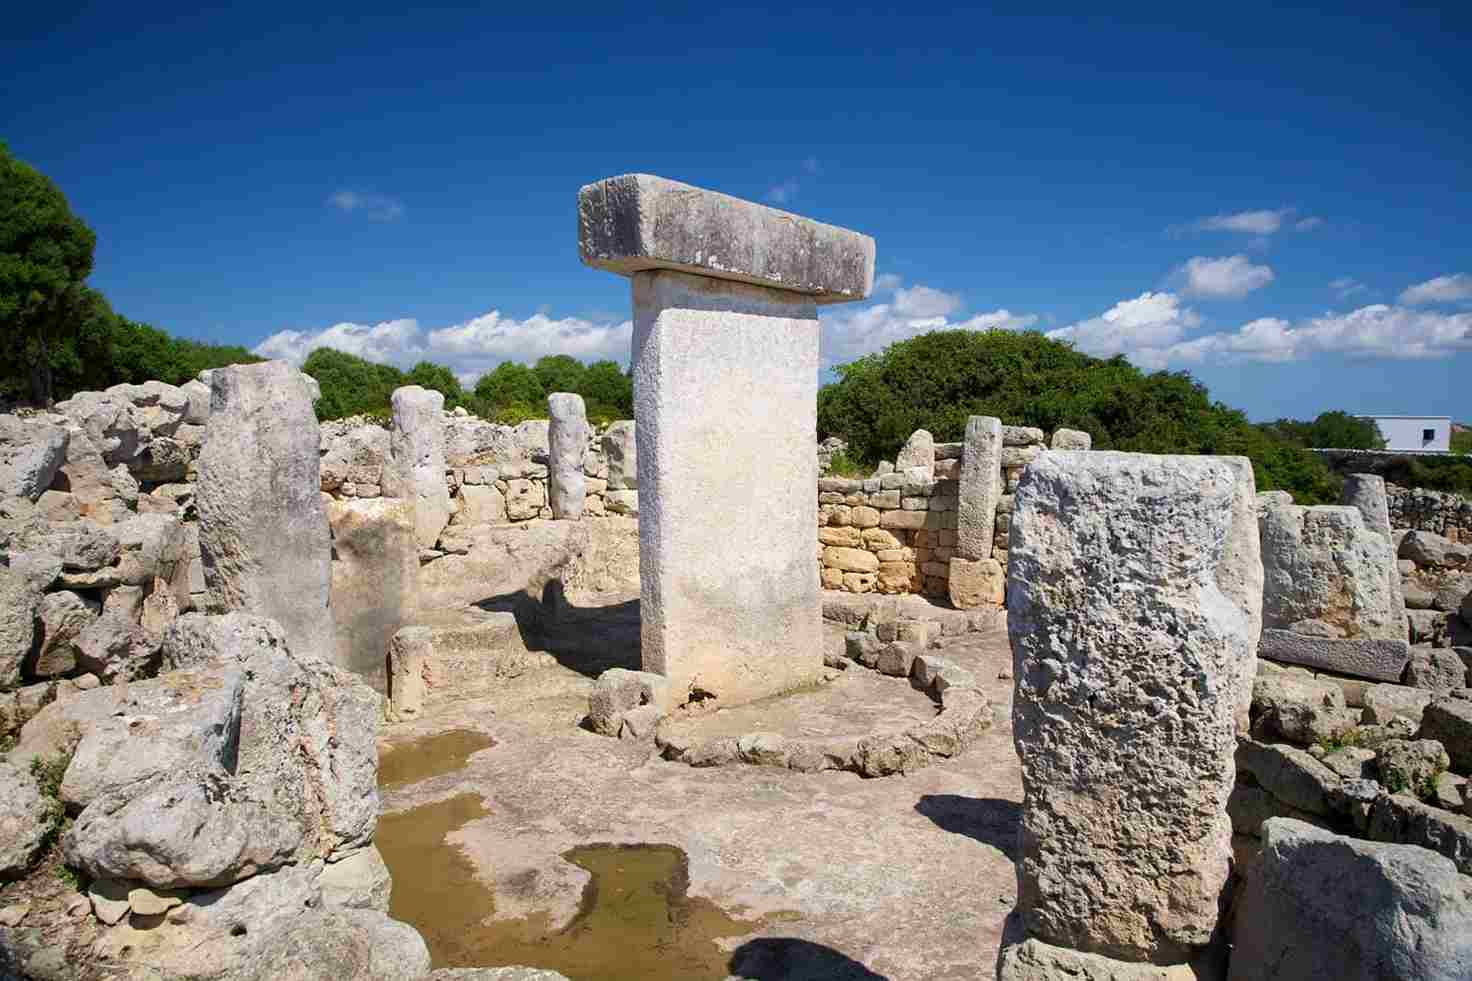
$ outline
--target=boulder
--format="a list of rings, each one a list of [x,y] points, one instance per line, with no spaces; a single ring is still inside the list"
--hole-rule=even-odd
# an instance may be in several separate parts
[[[588,439],[588,427],[583,399],[580,395],[568,393],[551,393],[547,400],[549,413],[548,496],[554,518],[577,520],[582,517],[587,490],[584,462]]]
[[[668,679],[658,674],[612,667],[599,676],[590,695],[587,720],[593,731],[609,736],[618,736],[625,713],[644,705],[652,705],[662,712],[668,709],[670,697]]]
[[[1251,708],[1251,731],[1255,737],[1270,741],[1279,739],[1302,745],[1309,745],[1341,736],[1356,725],[1360,714],[1346,707],[1343,691],[1336,683],[1285,673],[1258,676],[1254,681]]]
[[[1448,753],[1452,769],[1459,774],[1472,775],[1472,701],[1451,697],[1439,697],[1433,699],[1423,712],[1419,738],[1432,739],[1441,743]]]
[[[1197,981],[1199,975],[1188,965],[1163,966],[1123,961],[1048,944],[1033,938],[1028,938],[1020,943],[1004,946],[1000,953],[996,981]]]
[[[456,525],[493,524],[507,522],[507,508],[505,496],[493,485],[465,485],[460,488],[458,497],[459,507],[452,517],[450,523]]]
[[[84,628],[77,638],[75,645],[77,668],[93,674],[106,683],[139,679],[154,673],[157,667],[161,636],[148,630],[131,615],[110,613],[105,606],[103,614]],[[134,587],[119,586],[112,591],[114,595],[121,591],[130,591],[141,597],[141,591]]]
[[[1254,783],[1288,806],[1312,815],[1328,815],[1332,813],[1331,796],[1343,781],[1340,776],[1303,749],[1285,744],[1267,744],[1244,738],[1238,742],[1235,758],[1237,772],[1250,775]]]
[[[375,910],[351,909],[325,909],[309,912],[277,932],[252,951],[229,977],[243,981],[279,981],[283,979],[352,979],[356,981],[404,981],[426,977],[432,964],[424,940],[410,925],[392,919],[385,913]]]
[[[1431,739],[1408,740],[1390,739],[1376,747],[1376,766],[1380,782],[1392,793],[1412,792],[1420,796],[1422,789],[1431,787],[1436,775],[1446,770],[1451,761],[1441,743]]]
[[[1366,527],[1358,508],[1333,506],[1304,507],[1292,506],[1268,508],[1259,519],[1264,579],[1263,626],[1330,639],[1405,641],[1406,633],[1403,605],[1396,604],[1400,591],[1392,586],[1392,578],[1399,579],[1388,539]]]
[[[144,420],[124,394],[110,392],[83,392],[56,404],[55,409],[69,418],[84,432],[87,439],[100,454],[107,467],[130,463],[152,437]]]
[[[635,427],[633,420],[620,420],[611,424],[602,436],[602,446],[608,467],[607,489],[611,491],[624,490],[636,490],[638,486]]]
[[[1420,726],[1424,710],[1433,698],[1433,694],[1425,690],[1398,685],[1376,684],[1366,689],[1363,698],[1362,722],[1370,724],[1383,724],[1398,716],[1411,721],[1416,727]]]
[[[341,859],[326,864],[319,878],[324,906],[333,907],[388,911],[392,882],[389,870],[377,848],[370,846],[353,851]]]
[[[1234,522],[1239,480],[1236,466],[1217,457],[1042,453],[1025,471],[1017,492],[1011,520],[1007,601],[1015,690],[1013,709],[1014,740],[1022,763],[1024,801],[1019,863],[1019,909],[1029,937],[1126,961],[1184,962],[1215,930],[1218,898],[1229,874],[1231,828],[1225,805],[1235,781],[1236,718],[1253,656],[1248,616],[1218,583]]]
[[[1092,446],[1092,438],[1090,434],[1082,431],[1065,428],[1060,428],[1053,433],[1051,440],[1050,448],[1056,451],[1089,451]]]
[[[0,690],[13,688],[21,682],[23,665],[31,653],[36,638],[37,614],[41,600],[40,594],[25,577],[5,567],[0,567]]]
[[[1389,978],[1415,978],[1419,981],[1452,981],[1472,976],[1472,890],[1449,860],[1420,848],[1350,839],[1288,818],[1273,818],[1263,826],[1263,848],[1237,909],[1230,972],[1230,981],[1378,981]]]
[[[390,433],[390,460],[384,471],[384,495],[413,501],[416,538],[421,548],[433,548],[449,519],[450,501],[445,477],[446,467],[443,416],[444,399],[442,393],[417,386],[406,386],[395,390],[391,398],[392,426]]]
[[[900,450],[895,462],[896,470],[902,472],[915,468],[922,468],[928,475],[933,476],[935,463],[935,442],[931,433],[925,429],[915,430]]]
[[[24,768],[0,760],[0,881],[22,875],[40,852],[61,815],[54,812],[52,804],[41,793],[34,778]]]
[[[33,419],[25,419],[12,415],[0,415],[0,497],[22,497],[34,502],[49,488],[65,459],[69,435],[64,427]]]
[[[76,593],[64,590],[43,595],[37,611],[41,630],[40,643],[36,646],[35,657],[28,670],[32,677],[44,679],[69,675],[75,672],[78,665],[78,644],[81,634],[99,617],[102,607],[100,602],[80,596]]]
[[[1467,687],[1467,667],[1455,650],[1443,647],[1412,646],[1403,679],[1406,685],[1439,693]]]
[[[323,491],[335,492],[344,484],[383,486],[384,466],[390,455],[390,432],[381,425],[371,422],[349,426],[326,424],[322,427],[322,449],[320,465],[320,486]]]
[[[171,672],[181,669],[202,667],[218,662],[246,663],[257,657],[268,658],[286,650],[286,638],[282,626],[268,618],[246,613],[215,614],[187,613],[174,620],[163,636],[161,647],[161,671]]]
[[[54,524],[30,520],[13,531],[8,548],[18,551],[36,551],[51,554],[61,559],[63,570],[69,572],[93,572],[112,565],[120,555],[121,545],[114,532],[90,520]]]
[[[296,653],[330,659],[335,647],[329,599],[331,535],[321,497],[317,422],[295,369],[282,360],[213,370],[209,437],[200,455],[196,499],[199,521],[199,541],[211,612],[245,611],[279,621]]]
[[[1472,546],[1453,542],[1442,536],[1428,531],[1411,530],[1401,539],[1397,553],[1397,558],[1411,560],[1420,569],[1459,569],[1468,565],[1472,555]]]

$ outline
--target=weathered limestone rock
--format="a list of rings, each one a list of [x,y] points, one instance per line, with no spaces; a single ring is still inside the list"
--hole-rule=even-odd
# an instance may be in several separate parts
[[[52,814],[50,805],[41,794],[34,778],[21,767],[0,760],[0,881],[21,875],[40,851],[60,814]]]
[[[1424,981],[1452,981],[1472,976],[1472,891],[1449,860],[1423,849],[1402,845],[1372,843],[1340,836],[1288,818],[1274,818],[1264,823],[1261,859],[1255,863],[1236,916],[1230,972],[1231,981],[1376,981],[1387,978],[1415,978]]]
[[[1416,794],[1423,785],[1428,785],[1435,775],[1447,769],[1450,764],[1450,760],[1443,746],[1434,739],[1405,740],[1391,739],[1380,744],[1376,749],[1376,765],[1381,783],[1393,793],[1410,792]]]
[[[29,673],[36,678],[60,677],[73,673],[77,666],[78,640],[83,631],[97,619],[101,612],[101,604],[69,591],[60,591],[42,596],[38,611],[41,636]]]
[[[1449,755],[1452,767],[1456,772],[1466,775],[1472,774],[1472,701],[1449,697],[1437,697],[1423,711],[1420,732],[1420,738],[1436,740],[1444,746]]]
[[[388,911],[392,880],[389,870],[377,848],[370,846],[355,851],[343,858],[326,864],[319,878],[324,905],[331,907],[365,909]]]
[[[331,539],[320,489],[318,425],[297,371],[284,361],[214,369],[209,437],[199,457],[196,502],[199,515],[199,541],[212,612],[244,611],[269,617],[281,623],[295,652],[326,659],[334,656],[333,623],[329,607]]]
[[[1411,560],[1418,568],[1443,569],[1458,569],[1466,566],[1472,553],[1472,546],[1453,542],[1442,536],[1429,531],[1411,530],[1401,539],[1397,553],[1397,558]]]
[[[56,404],[55,409],[69,417],[83,432],[92,445],[99,451],[108,467],[127,463],[134,459],[150,437],[147,426],[126,396],[112,392],[84,392]]]
[[[1344,479],[1341,499],[1342,505],[1354,507],[1360,511],[1366,528],[1390,539],[1392,530],[1389,517],[1388,502],[1384,478],[1377,475],[1367,474],[1349,474]]]
[[[1291,630],[1263,627],[1258,653],[1262,657],[1358,677],[1393,682],[1400,680],[1410,657],[1410,646],[1406,640],[1374,639],[1340,639],[1308,635]]]
[[[238,661],[243,663],[258,657],[271,657],[273,652],[285,652],[287,644],[283,629],[275,620],[251,614],[236,612],[218,615],[187,613],[177,618],[164,634],[161,647],[161,670],[167,672],[199,667],[222,661]]]
[[[1368,724],[1383,724],[1398,716],[1413,722],[1418,728],[1421,724],[1423,712],[1434,696],[1430,691],[1404,686],[1388,684],[1375,684],[1364,691],[1362,721]]]
[[[332,583],[332,614],[336,637],[335,664],[361,677],[379,692],[386,686],[384,655],[395,632],[415,616],[419,565],[413,501],[391,498],[332,502],[327,509],[333,538]]]
[[[1280,801],[1307,814],[1326,815],[1331,813],[1330,794],[1341,784],[1341,777],[1306,751],[1290,745],[1261,743],[1250,739],[1243,739],[1238,742],[1235,759],[1238,771],[1249,774],[1258,785]]]
[[[1188,965],[1161,966],[1121,961],[1095,954],[1085,953],[1044,943],[1034,938],[1029,938],[1021,943],[1004,947],[999,958],[997,981],[1198,981],[1198,974]]]
[[[611,491],[622,490],[634,490],[638,488],[635,424],[632,420],[620,420],[611,424],[602,436],[602,445],[608,468],[607,489]]]
[[[1092,447],[1092,438],[1090,434],[1082,431],[1065,428],[1060,428],[1054,432],[1051,441],[1050,448],[1056,451],[1089,451]]]
[[[1022,763],[1024,798],[1019,867],[1019,908],[1029,935],[1049,943],[1125,960],[1184,964],[1216,927],[1218,898],[1229,874],[1231,828],[1225,806],[1235,781],[1235,724],[1241,684],[1253,655],[1246,614],[1217,583],[1234,522],[1238,477],[1235,466],[1218,458],[1092,453],[1042,454],[1027,468],[1016,495],[1010,533],[1009,633],[1014,653],[1014,738]]]
[[[656,674],[613,667],[600,675],[589,697],[588,722],[593,731],[610,736],[618,736],[626,714],[643,706],[653,706],[660,712],[668,711],[672,694],[667,679]]]
[[[994,417],[972,416],[967,420],[960,472],[957,535],[955,557],[975,561],[992,557],[996,510],[1002,489],[999,455],[1001,448],[1001,422]]]
[[[460,488],[459,499],[460,507],[451,519],[451,525],[467,525],[497,523],[504,523],[507,519],[507,506],[505,496],[493,485],[465,485]]]
[[[948,564],[947,587],[952,605],[961,610],[974,609],[983,605],[1000,606],[1005,603],[1005,589],[1007,572],[997,560],[991,557],[975,560],[953,557]]]
[[[390,458],[390,433],[384,426],[370,423],[344,428],[344,423],[326,423],[322,429],[322,452],[320,464],[320,486],[323,491],[336,492],[345,484],[383,486],[385,465]]]
[[[819,304],[861,300],[868,296],[873,283],[874,243],[870,237],[728,196],[651,175],[632,174],[609,178],[581,188],[578,196],[580,253],[583,263],[631,277],[644,270],[668,269],[701,276],[740,281],[810,296]]]
[[[23,497],[34,502],[50,487],[57,472],[65,461],[69,436],[65,427],[10,415],[0,415],[0,497]]]
[[[554,518],[576,520],[582,517],[587,490],[584,462],[588,441],[588,427],[584,402],[580,395],[568,393],[551,393],[547,399],[549,414],[548,497]]]
[[[530,522],[521,526],[453,525],[444,532],[441,543],[448,554],[420,567],[418,578],[418,607],[423,610],[459,607],[520,593],[538,602],[547,583],[562,576],[567,568],[588,548],[590,530],[584,522]]]
[[[12,688],[20,683],[23,664],[31,651],[35,640],[37,613],[41,598],[39,591],[34,589],[24,576],[0,566],[0,689]]]
[[[393,719],[402,720],[414,718],[422,711],[426,692],[425,675],[433,649],[430,629],[422,626],[407,626],[396,632],[388,646],[388,661],[390,712]]]
[[[391,397],[392,423],[390,434],[391,461],[384,469],[384,495],[413,501],[416,536],[421,548],[433,548],[449,520],[450,502],[445,476],[446,469],[443,414],[444,397],[441,393],[416,386],[406,386],[395,390]]]
[[[1254,683],[1251,710],[1253,735],[1260,739],[1273,740],[1281,739],[1302,745],[1309,745],[1341,736],[1357,724],[1360,713],[1346,708],[1342,689],[1334,683],[1283,673],[1257,677]]]
[[[1264,572],[1256,504],[1255,477],[1251,461],[1244,456],[1219,457],[1234,471],[1237,479],[1232,508],[1232,523],[1217,571],[1217,586],[1243,613],[1247,620],[1247,637],[1254,650],[1259,646],[1263,623]],[[1242,671],[1233,683],[1238,693],[1236,715],[1238,734],[1246,733],[1249,725],[1257,658],[1234,664]]]
[[[1467,687],[1467,666],[1455,650],[1449,648],[1411,647],[1410,658],[1405,669],[1404,680],[1407,685],[1440,693]]]
[[[896,471],[905,472],[913,468],[921,468],[933,477],[935,464],[935,444],[932,434],[923,429],[914,431],[896,457]]]

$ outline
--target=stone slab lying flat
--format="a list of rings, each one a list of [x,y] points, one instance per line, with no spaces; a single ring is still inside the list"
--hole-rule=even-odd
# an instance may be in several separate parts
[[[1301,635],[1286,630],[1266,628],[1262,630],[1258,656],[1272,660],[1302,665],[1349,675],[1399,683],[1410,655],[1408,641],[1386,640],[1333,639]]]
[[[871,237],[712,191],[643,173],[612,177],[583,187],[578,196],[580,257],[585,264],[628,276],[647,269],[671,269],[697,275],[740,281],[814,296],[819,305],[866,299],[872,288],[876,244]]]

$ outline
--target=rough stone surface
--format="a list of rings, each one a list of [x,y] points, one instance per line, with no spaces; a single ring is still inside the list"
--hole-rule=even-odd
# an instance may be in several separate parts
[[[1451,648],[1412,647],[1403,680],[1410,686],[1440,693],[1467,687],[1467,667],[1458,653]]]
[[[602,672],[589,696],[587,722],[594,732],[614,737],[619,734],[625,714],[642,706],[652,705],[661,711],[668,711],[671,696],[668,680],[658,674],[615,668]]]
[[[549,414],[548,497],[554,518],[577,520],[582,517],[587,491],[587,480],[583,470],[588,442],[588,426],[583,398],[579,395],[570,393],[551,393],[547,400]]]
[[[1264,824],[1262,853],[1249,878],[1234,926],[1230,981],[1376,981],[1391,978],[1450,981],[1472,977],[1472,889],[1450,861],[1425,850],[1401,845],[1371,843],[1343,837],[1288,818],[1274,818]]]
[[[0,497],[23,497],[35,502],[50,486],[57,472],[65,461],[69,434],[64,427],[11,415],[0,415]]]
[[[73,592],[63,590],[43,596],[37,610],[41,634],[29,672],[33,676],[41,679],[68,675],[75,671],[78,657],[77,642],[82,632],[96,620],[102,611],[99,601],[86,599]]]
[[[581,188],[578,198],[580,257],[588,265],[631,276],[641,271],[666,269],[707,277],[736,280],[769,288],[807,294],[817,303],[847,302],[867,298],[872,288],[875,245],[870,237],[715,192],[650,175],[632,174],[609,178]]]
[[[449,520],[450,500],[445,477],[446,464],[443,413],[444,398],[441,393],[418,386],[406,386],[395,390],[391,396],[392,422],[390,433],[390,462],[384,471],[384,495],[413,501],[416,537],[421,548],[433,548]]]
[[[1398,716],[1407,719],[1419,727],[1421,723],[1423,712],[1434,696],[1432,692],[1405,686],[1386,684],[1375,684],[1364,691],[1362,721],[1369,724],[1383,724]]]
[[[611,424],[602,436],[602,446],[608,467],[607,490],[636,490],[638,486],[637,469],[636,426],[632,420],[620,420]]]
[[[259,656],[268,658],[273,652],[285,651],[287,644],[283,629],[275,620],[247,613],[236,612],[218,615],[189,613],[180,616],[172,623],[164,635],[161,648],[161,668],[165,671],[201,667],[219,661],[245,662]]]
[[[1429,786],[1435,775],[1445,770],[1451,763],[1442,744],[1432,739],[1406,740],[1390,739],[1376,747],[1376,766],[1381,783],[1393,793],[1408,791],[1418,793],[1422,787]]]
[[[659,270],[634,277],[634,366],[640,506],[641,648],[644,669],[667,677],[678,703],[698,688],[731,705],[813,682],[822,670],[818,571],[813,561],[813,530],[817,525],[816,400],[818,324],[812,299],[787,292]]]
[[[331,606],[336,643],[335,664],[356,674],[380,692],[386,685],[384,655],[396,630],[416,617],[419,565],[413,501],[399,499],[333,501],[327,508],[332,537]]]
[[[1217,585],[1226,596],[1238,606],[1246,618],[1249,642],[1255,647],[1259,644],[1263,622],[1264,573],[1255,495],[1255,477],[1251,461],[1245,457],[1233,456],[1218,458],[1235,471],[1236,481],[1232,507],[1232,522],[1217,571]],[[1236,716],[1238,734],[1246,732],[1249,726],[1256,658],[1235,664],[1240,670],[1233,683],[1237,693]]]
[[[1357,507],[1269,507],[1260,518],[1261,545],[1265,579],[1263,609],[1264,627],[1339,639],[1404,641],[1406,637],[1403,605],[1397,606],[1399,591],[1391,585],[1398,577],[1389,540],[1366,526]]]
[[[1020,943],[1004,947],[999,960],[997,981],[1198,981],[1198,974],[1188,965],[1161,966],[1123,961],[1055,946],[1030,938]]]
[[[993,417],[972,416],[967,419],[959,482],[959,501],[957,511],[957,528],[956,557],[969,560],[990,559],[992,554],[997,504],[1002,492],[1000,460],[1001,440],[1001,421]]]
[[[1359,677],[1392,682],[1400,681],[1410,657],[1410,645],[1406,640],[1374,639],[1345,640],[1305,635],[1293,631],[1263,627],[1259,649],[1260,657]]]
[[[328,659],[334,650],[330,608],[330,531],[320,491],[318,424],[297,372],[283,360],[213,370],[209,436],[199,458],[196,501],[199,517],[199,541],[212,612],[244,611],[269,617],[280,622],[294,651]]]
[[[1092,449],[1092,438],[1089,433],[1072,429],[1060,428],[1054,432],[1051,439],[1050,448],[1054,450],[1069,451],[1086,451]]]
[[[23,664],[31,652],[35,641],[37,613],[41,600],[40,594],[24,576],[0,566],[0,689],[13,688],[21,682]]]
[[[426,675],[433,652],[432,631],[426,626],[408,626],[397,631],[391,640],[388,649],[388,681],[390,713],[393,718],[403,720],[418,716],[423,710],[426,691]]]
[[[1225,806],[1235,780],[1234,741],[1240,682],[1253,656],[1246,616],[1217,583],[1233,521],[1238,476],[1233,465],[1215,458],[1091,453],[1045,453],[1031,464],[1018,487],[1010,531],[1009,632],[1014,652],[1014,738],[1022,764],[1025,795],[1019,860],[1019,908],[1029,936],[1063,946],[1133,961],[1182,962],[1209,940],[1217,920],[1217,899],[1229,873],[1231,828]]]
[[[388,912],[392,883],[391,875],[377,848],[371,846],[354,851],[342,859],[326,864],[319,879],[324,905],[331,907],[370,909]]]
[[[1357,723],[1359,715],[1346,707],[1342,689],[1337,684],[1285,673],[1257,677],[1254,682],[1251,712],[1253,735],[1261,739],[1274,740],[1280,739],[1303,745],[1309,745],[1341,736]]]
[[[1006,571],[996,559],[988,558],[973,560],[953,557],[948,565],[947,587],[952,605],[959,609],[966,610],[988,605],[1001,606],[1005,601]]]
[[[914,468],[921,468],[933,476],[935,463],[935,442],[931,433],[923,429],[918,429],[912,433],[897,455],[895,465],[897,471],[906,472]]]
[[[1450,758],[1453,771],[1465,775],[1472,775],[1472,701],[1448,697],[1434,698],[1423,712],[1419,734],[1421,738],[1436,740],[1444,746]]]
[[[40,851],[59,814],[52,813],[49,802],[42,796],[33,777],[26,770],[7,762],[0,762],[0,881],[21,875]]]

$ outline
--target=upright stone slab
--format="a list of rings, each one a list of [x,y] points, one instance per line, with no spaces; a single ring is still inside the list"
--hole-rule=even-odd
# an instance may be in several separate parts
[[[633,276],[634,318],[633,356],[640,507],[641,638],[644,669],[670,679],[670,700],[678,704],[703,691],[731,705],[812,682],[822,670],[819,585],[811,538],[816,519],[816,395],[819,331],[816,304],[862,299],[872,286],[874,244],[865,236],[661,178],[630,174],[589,185],[579,192],[580,250],[584,263]]]
[[[392,423],[390,434],[390,460],[384,471],[384,495],[413,500],[416,538],[421,548],[433,548],[449,520],[450,500],[445,477],[446,472],[443,412],[444,399],[442,393],[417,386],[406,386],[395,390],[391,397]]]
[[[199,540],[211,612],[243,611],[272,618],[282,624],[293,651],[330,662],[333,658],[334,644],[330,597],[330,530],[320,491],[318,424],[298,372],[283,360],[217,369],[211,375],[211,409],[207,438],[199,456],[195,501],[199,516]]]
[[[608,464],[607,491],[637,490],[636,428],[633,420],[620,420],[610,425],[602,437],[602,447]]]
[[[1408,636],[1409,632],[1405,619],[1404,587],[1396,560],[1397,544],[1393,538],[1389,515],[1387,490],[1384,478],[1374,474],[1353,474],[1346,476],[1342,490],[1341,503],[1359,510],[1366,528],[1384,537],[1391,545],[1391,566],[1389,572],[1392,615],[1397,611]]]
[[[996,512],[1002,489],[1000,457],[1003,443],[1001,421],[995,417],[971,416],[967,422],[962,450],[955,553],[950,562],[947,586],[952,605],[962,610],[1003,602],[1005,571],[992,554]]]
[[[555,518],[577,520],[581,518],[586,497],[586,478],[583,470],[588,438],[586,413],[583,399],[580,395],[569,393],[553,393],[548,396],[549,422],[549,502]]]
[[[1248,618],[1220,583],[1236,515],[1240,485],[1233,464],[1218,458],[1048,451],[1030,464],[1016,493],[1010,531],[1009,633],[1014,655],[1014,740],[1022,763],[1024,796],[1019,863],[1019,909],[1028,935],[1046,943],[1132,962],[1182,964],[1211,939],[1229,870],[1231,829],[1225,806],[1235,780],[1235,723],[1240,681],[1253,654]]]
[[[1254,649],[1258,646],[1262,630],[1264,573],[1256,504],[1255,476],[1251,460],[1245,457],[1219,457],[1234,470],[1236,480],[1232,508],[1232,523],[1217,575],[1218,586],[1242,611],[1247,621],[1247,640]],[[1249,727],[1256,663],[1255,657],[1241,663],[1242,672],[1237,681],[1238,698],[1236,715],[1239,735],[1246,735]]]
[[[935,444],[932,434],[925,429],[915,430],[897,455],[895,466],[897,471],[904,472],[917,467],[923,468],[933,477],[935,466]]]

